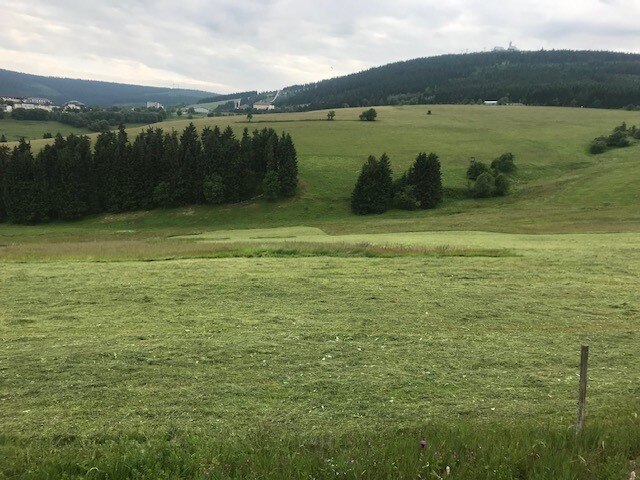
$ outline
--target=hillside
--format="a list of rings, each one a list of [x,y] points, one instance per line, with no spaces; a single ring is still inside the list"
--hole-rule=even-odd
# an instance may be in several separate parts
[[[188,104],[197,102],[204,97],[211,96],[212,92],[184,89],[165,88],[87,80],[41,76],[0,69],[0,95],[23,97],[43,97],[48,98],[58,105],[71,100],[77,100],[91,106],[108,106],[120,104],[143,104],[149,101],[156,101],[167,105]]]
[[[381,106],[377,122],[357,121],[361,108],[337,109],[335,121],[326,121],[326,111],[259,115],[250,124],[244,116],[195,118],[196,128],[230,125],[236,134],[269,126],[291,134],[297,148],[301,179],[298,196],[284,201],[249,200],[243,203],[97,215],[77,221],[30,226],[0,224],[0,382],[0,422],[4,427],[0,449],[0,478],[219,478],[325,478],[578,479],[629,478],[629,465],[640,464],[638,321],[640,280],[640,145],[588,155],[588,142],[623,122],[640,125],[640,112],[597,108],[447,106],[420,106]],[[365,157],[388,152],[396,179],[421,151],[439,153],[447,195],[442,206],[432,211],[390,211],[382,215],[358,216],[349,212],[349,197]],[[502,198],[470,199],[461,194],[470,157],[486,162],[507,151],[514,152],[517,168],[514,193]],[[590,345],[588,417],[583,438],[574,437],[580,344]],[[182,132],[190,120],[171,120],[156,125]],[[34,151],[50,141],[32,141]],[[127,129],[132,138],[140,128]]]
[[[333,108],[347,105],[351,106],[401,104],[445,104],[472,103],[482,100],[496,100],[503,97],[529,105],[574,106],[620,108],[631,104],[640,105],[640,55],[611,52],[553,50],[529,52],[495,52],[437,56],[394,63],[345,76],[304,85],[297,85],[284,89],[277,103],[280,107],[307,105],[311,108]]]
[[[55,224],[39,227],[48,237],[84,234],[105,234],[111,238],[114,230],[146,235],[153,231],[189,232],[227,228],[255,228],[302,225],[317,226],[331,233],[433,230],[478,230],[520,233],[640,231],[640,199],[634,186],[640,179],[639,146],[617,149],[596,156],[587,154],[588,142],[624,121],[631,125],[640,125],[640,112],[616,110],[534,107],[432,106],[433,115],[427,116],[425,106],[378,107],[379,120],[375,122],[356,122],[360,109],[338,109],[334,122],[328,122],[324,111],[284,114],[265,114],[249,123],[243,116],[193,119],[197,129],[217,125],[223,128],[230,124],[237,136],[245,129],[271,127],[291,134],[298,152],[301,186],[299,196],[286,202],[257,201],[235,206],[200,206],[192,208],[100,216],[69,224]],[[518,168],[514,193],[508,197],[482,200],[461,198],[448,194],[442,207],[431,211],[409,212],[393,210],[382,216],[355,217],[349,210],[349,198],[362,164],[370,154],[388,152],[396,178],[408,167],[420,151],[434,151],[440,156],[445,188],[457,190],[466,188],[465,172],[471,156],[488,163],[503,152],[510,151],[515,154]],[[20,226],[0,225],[0,235],[29,235],[30,230]],[[155,124],[167,131],[184,129],[190,120],[174,120]],[[37,151],[50,140],[32,140],[32,148]],[[127,131],[132,138],[142,128],[132,128]]]

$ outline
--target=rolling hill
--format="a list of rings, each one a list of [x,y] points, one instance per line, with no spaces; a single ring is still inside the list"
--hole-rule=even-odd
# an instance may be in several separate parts
[[[311,109],[357,106],[407,104],[448,104],[471,103],[508,97],[511,101],[532,105],[619,108],[632,104],[640,105],[640,55],[613,52],[552,50],[523,52],[509,51],[438,56],[398,62],[345,76],[309,84],[292,86],[284,89],[277,103],[280,107],[305,105]]]
[[[40,76],[0,69],[0,95],[24,97],[45,97],[57,104],[61,104],[70,100],[78,100],[88,105],[97,106],[109,106],[121,104],[143,104],[149,101],[155,101],[168,105],[186,104],[195,103],[204,97],[213,96],[211,92],[197,90],[165,88],[87,80]]]

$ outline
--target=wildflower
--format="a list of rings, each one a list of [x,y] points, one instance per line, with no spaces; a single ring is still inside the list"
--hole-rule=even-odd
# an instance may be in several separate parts
[[[446,466],[446,475],[449,476],[451,471],[451,470],[449,466]]]
[[[426,440],[421,440],[420,443],[421,448],[425,448],[427,443]]]

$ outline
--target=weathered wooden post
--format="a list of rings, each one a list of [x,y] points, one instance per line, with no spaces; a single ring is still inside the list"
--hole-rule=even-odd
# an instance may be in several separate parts
[[[586,404],[587,382],[587,372],[589,348],[589,345],[582,345],[581,350],[580,379],[579,384],[578,407],[576,430],[576,435],[580,435],[584,428],[586,413]]]

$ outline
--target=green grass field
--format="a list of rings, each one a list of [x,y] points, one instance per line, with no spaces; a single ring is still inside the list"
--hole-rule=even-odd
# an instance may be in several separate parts
[[[84,128],[78,128],[55,121],[28,121],[30,120],[19,121],[8,118],[0,119],[0,135],[4,135],[8,142],[12,142],[17,141],[21,138],[32,139],[42,139],[44,133],[51,133],[54,137],[58,132],[65,136],[72,133],[77,134],[85,134],[89,131]]]
[[[0,478],[284,478],[625,479],[640,462],[640,302],[640,174],[638,145],[592,157],[585,152],[590,140],[622,122],[640,124],[640,112],[553,108],[433,106],[429,117],[425,107],[380,107],[378,123],[355,122],[359,109],[338,110],[335,122],[322,121],[325,112],[256,116],[250,125],[243,116],[195,120],[198,127],[229,121],[236,130],[269,126],[291,133],[299,150],[301,193],[290,201],[96,216],[79,222],[29,226],[0,225]],[[381,216],[355,217],[347,210],[350,191],[365,156],[389,152],[396,175],[408,166],[419,151],[436,151],[441,157],[445,186],[454,191],[465,187],[464,172],[470,156],[489,162],[504,151],[513,151],[519,168],[515,193],[503,199],[475,200],[449,197],[441,208],[427,212],[389,212]],[[574,439],[580,344],[591,345],[587,427],[584,437]],[[165,128],[182,129],[187,121],[165,122]]]

